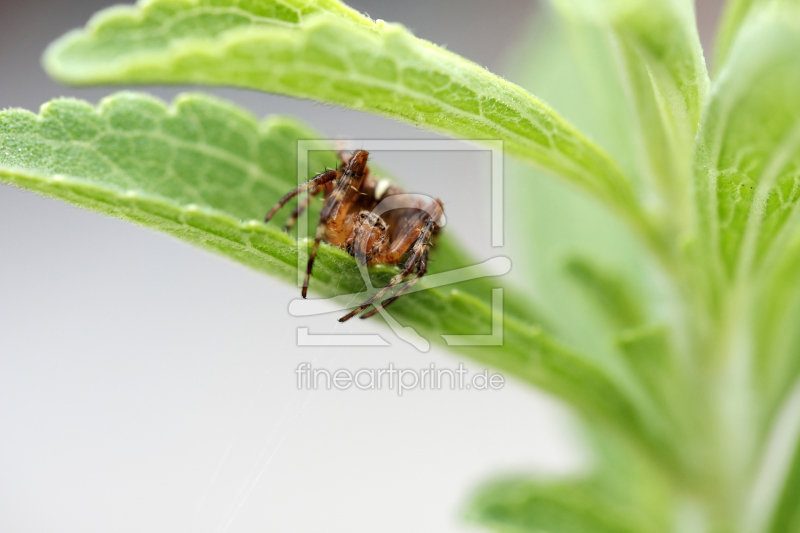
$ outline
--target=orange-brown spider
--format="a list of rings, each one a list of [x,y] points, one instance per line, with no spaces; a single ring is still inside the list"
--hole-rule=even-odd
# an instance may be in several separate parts
[[[351,312],[339,319],[340,323],[348,320],[381,299],[385,294],[409,276],[409,281],[392,296],[380,304],[384,308],[410,289],[413,284],[426,273],[430,240],[440,229],[444,219],[442,202],[420,195],[409,195],[388,180],[378,180],[371,176],[367,164],[369,153],[364,150],[356,150],[351,155],[340,151],[341,164],[339,168],[323,172],[287,194],[274,205],[264,219],[267,223],[292,197],[309,190],[308,196],[299,202],[286,223],[285,230],[291,228],[301,213],[308,207],[311,197],[324,191],[324,202],[309,258],[301,295],[306,297],[310,276],[319,245],[322,240],[344,249],[364,265],[397,264],[407,255],[401,271],[390,280],[389,284]],[[397,197],[387,202],[394,205],[379,207],[382,201],[393,196]],[[360,317],[367,318],[378,312],[377,307]]]

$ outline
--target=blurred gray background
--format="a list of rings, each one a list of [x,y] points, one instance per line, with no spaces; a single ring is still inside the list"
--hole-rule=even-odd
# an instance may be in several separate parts
[[[471,490],[492,475],[511,472],[566,472],[580,467],[584,460],[566,411],[550,398],[510,381],[502,391],[413,391],[399,398],[394,391],[297,391],[294,370],[302,361],[329,368],[427,367],[455,367],[461,359],[439,349],[421,355],[375,323],[356,321],[337,327],[336,314],[301,320],[287,315],[287,304],[298,295],[298,289],[162,235],[0,185],[0,532],[170,531],[462,531],[471,529],[457,518]],[[105,0],[4,0],[0,6],[0,106],[34,109],[55,96],[72,95],[95,102],[118,88],[76,89],[56,85],[41,70],[38,59],[47,44],[109,3]],[[526,32],[536,12],[535,4],[522,0],[356,1],[349,4],[375,18],[404,23],[416,33],[502,74],[504,51]],[[416,190],[444,198],[448,211],[448,230],[459,234],[481,260],[495,255],[489,244],[488,154],[463,152],[438,154],[375,154],[376,160]],[[207,91],[238,102],[259,116],[283,112],[299,116],[330,137],[390,139],[437,138],[430,133],[377,117],[293,99],[245,91],[219,89]],[[381,348],[313,348],[296,346],[296,327],[308,326],[311,333],[378,332],[393,345]],[[721,1],[700,0],[697,6],[704,46],[708,50]],[[168,100],[186,88],[139,88]],[[426,166],[425,176],[414,173],[421,160]],[[481,368],[465,360],[473,373]]]

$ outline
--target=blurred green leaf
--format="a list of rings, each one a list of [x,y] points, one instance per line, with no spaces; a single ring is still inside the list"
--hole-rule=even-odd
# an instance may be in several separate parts
[[[757,16],[761,9],[777,5],[800,5],[797,0],[727,0],[717,31],[714,57],[717,72],[723,67],[732,46],[740,30],[750,17]]]
[[[617,342],[626,359],[636,371],[641,380],[651,389],[654,397],[658,397],[663,400],[663,395],[670,385],[674,385],[675,375],[673,350],[670,345],[667,328],[660,326],[647,326],[628,330],[617,336]]]
[[[612,342],[615,334],[601,308],[575,290],[575,281],[564,268],[566,261],[577,256],[623,278],[627,289],[649,312],[650,300],[654,295],[647,292],[654,284],[652,262],[630,231],[597,202],[578,191],[548,176],[513,161],[507,165],[506,182],[508,202],[507,217],[516,222],[509,228],[508,247],[514,261],[518,284],[527,287],[547,310],[560,337],[606,364],[613,365],[616,356]],[[582,68],[583,64],[573,53],[571,27],[551,10],[535,18],[535,25],[510,61],[511,76],[528,90],[540,95],[569,120],[618,157],[630,157],[625,140],[631,134],[623,116],[617,116],[606,99],[607,94],[623,93],[612,74],[603,69],[602,54],[597,57],[597,73],[590,84]],[[599,47],[586,46],[586,50],[599,51]],[[635,170],[635,165],[624,164],[627,169]]]
[[[693,407],[698,399],[693,397],[691,388],[685,377],[685,372],[680,371],[689,363],[678,356],[671,338],[671,330],[665,325],[648,325],[622,331],[616,338],[616,343],[628,366],[645,389],[649,397],[654,398],[659,407],[661,416],[671,419],[675,440],[682,440],[682,450],[691,452],[689,444],[693,436],[694,426],[702,416],[693,415]],[[678,432],[685,432],[681,437]]]
[[[800,284],[797,279],[800,268],[800,232],[796,232],[781,248],[780,258],[751,283],[760,290],[756,291],[754,302],[755,311],[752,317],[752,326],[754,334],[753,379],[762,409],[763,428],[769,427],[800,376],[800,329],[796,328],[800,320]]]
[[[606,488],[597,482],[557,482],[551,483],[527,480],[509,480],[486,487],[475,503],[470,518],[493,530],[501,532],[536,533],[654,533],[662,530],[651,524],[648,516],[641,516],[626,505],[608,498]]]
[[[497,480],[482,487],[472,499],[467,512],[467,518],[498,532],[532,533],[658,533],[676,531],[673,510],[676,503],[676,495],[668,478],[649,461],[617,438],[596,428],[589,432],[594,452],[593,463],[590,473],[559,479],[515,477]]]
[[[688,197],[686,193],[691,169],[688,163],[708,84],[708,77],[696,27],[692,2],[684,0],[577,0],[551,0],[560,14],[569,36],[570,49],[587,84],[594,90],[599,85],[599,92],[594,97],[595,104],[607,106],[606,114],[615,114],[625,118],[627,159],[632,156],[645,199],[666,212],[666,222],[679,223],[688,213]]]
[[[774,244],[797,225],[790,222],[800,197],[800,99],[797,92],[800,78],[800,10],[770,9],[750,19],[732,48],[724,69],[716,80],[697,140],[695,164],[697,199],[704,245],[708,252],[707,261],[715,266],[713,280],[745,280],[766,257]]]
[[[796,98],[800,79],[800,9],[786,1],[749,7],[741,3],[730,8],[748,10],[730,37],[729,49],[720,51],[726,58],[714,83],[697,139],[695,153],[695,183],[697,208],[699,215],[699,237],[692,263],[707,270],[707,277],[696,285],[700,291],[706,291],[714,327],[704,332],[709,338],[717,337],[696,358],[712,357],[715,362],[714,378],[726,393],[725,405],[737,407],[719,416],[729,459],[728,470],[739,478],[740,492],[746,491],[746,484],[760,481],[751,473],[756,457],[768,454],[768,439],[800,372],[800,340],[796,326],[800,311],[797,283],[800,182],[800,99]],[[797,500],[782,504],[797,507]]]
[[[768,533],[796,533],[800,532],[800,496],[800,444],[796,444],[788,469],[785,473],[785,479],[766,531]],[[800,441],[795,436],[795,442],[800,443]]]
[[[583,290],[584,294],[592,301],[607,318],[610,326],[617,329],[631,328],[640,325],[645,319],[645,312],[640,303],[631,292],[628,286],[621,277],[605,271],[595,263],[585,258],[576,257],[569,260],[566,266],[567,272]]]
[[[715,70],[719,71],[724,64],[732,44],[736,36],[748,14],[754,11],[754,7],[767,5],[774,0],[728,0],[726,3],[718,25],[714,52]]]
[[[558,333],[585,352],[589,348],[600,366],[617,375],[634,390],[638,407],[655,402],[651,417],[670,421],[670,441],[680,447],[679,467],[673,469],[674,483],[689,485],[706,476],[716,476],[709,460],[707,433],[694,431],[697,423],[708,423],[693,401],[704,400],[688,387],[676,358],[687,364],[692,355],[679,358],[671,340],[676,317],[664,302],[677,297],[632,236],[590,198],[519,165],[508,166],[509,214],[515,221],[509,247],[517,252],[515,264],[526,276],[530,287],[555,321]],[[646,2],[611,2],[619,10],[600,13],[578,11],[583,2],[574,7],[561,5],[540,15],[535,28],[512,58],[513,79],[538,95],[620,161],[627,174],[634,176],[645,202],[663,193],[648,170],[653,163],[647,150],[655,150],[658,157],[674,158],[671,169],[658,168],[679,202],[688,203],[692,144],[708,82],[689,5],[675,3],[652,7],[654,17],[648,17]],[[658,480],[656,489],[646,488],[649,481],[663,475],[625,476],[624,467],[630,456],[622,445],[620,460],[623,467],[609,469],[581,481],[513,481],[492,494],[490,505],[476,504],[486,524],[500,531],[532,531],[675,530],[679,503],[668,495],[670,482]],[[613,496],[606,505],[605,494],[637,493],[653,495],[654,505],[632,519],[629,509],[646,509],[642,502]],[[666,213],[677,223],[670,228],[676,235],[683,220],[678,209]],[[673,25],[668,34],[650,32],[660,21]],[[630,76],[654,76],[634,90]],[[641,143],[656,130],[648,149]],[[583,290],[583,296],[574,291],[576,280]],[[669,325],[664,327],[644,325],[653,321]],[[616,485],[614,490],[601,486],[606,482]],[[672,144],[662,142],[666,135],[672,136]],[[672,95],[668,102],[662,98],[667,91]]]

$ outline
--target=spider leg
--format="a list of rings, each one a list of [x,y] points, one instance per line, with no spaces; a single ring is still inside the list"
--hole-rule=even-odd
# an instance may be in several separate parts
[[[309,254],[309,260],[308,258],[307,268],[301,293],[302,298],[306,298],[310,277],[317,252],[321,241],[325,234],[326,224],[327,221],[323,222],[321,218],[316,230],[315,239],[311,250]]]
[[[345,168],[335,172],[342,173],[332,193],[328,196],[321,212],[319,221],[316,231],[314,242],[310,253],[301,294],[302,298],[306,298],[310,277],[317,252],[320,244],[326,232],[326,228],[330,220],[339,216],[340,207],[352,193],[353,183],[360,184],[364,174],[368,153],[364,151],[356,151]]]
[[[309,181],[305,183],[288,193],[275,204],[268,213],[265,218],[265,222],[269,222],[279,209],[283,207],[289,200],[312,187],[318,187],[334,180],[338,178],[341,172],[340,170],[329,170],[316,176]]]
[[[403,281],[417,266],[422,256],[427,248],[427,242],[433,229],[434,222],[429,217],[425,222],[422,230],[413,245],[411,256],[407,259],[401,272],[397,274],[391,279],[389,283],[369,299],[348,314],[339,319],[339,322],[345,322],[365,309],[384,296],[389,290]]]
[[[347,167],[352,159],[354,154],[361,150],[358,150],[351,152],[346,149],[347,141],[342,140],[338,140],[334,143],[339,159],[342,161],[341,168]],[[370,173],[369,167],[365,166],[363,172],[365,180]]]
[[[378,305],[384,309],[387,307],[410,289],[421,277],[425,275],[427,271],[428,251],[428,247],[426,246],[417,264],[417,268],[416,272],[409,280],[396,294],[382,302],[374,304],[374,308],[368,312],[360,316],[361,319],[365,319],[371,317],[379,312]]]
[[[345,166],[350,162],[351,157],[351,153],[348,151],[344,149],[338,149],[337,152],[338,156],[342,162],[342,165]]]
[[[311,202],[312,198],[324,190],[326,185],[318,185],[310,190],[308,196],[301,200],[295,208],[285,224],[283,229],[287,232],[292,228],[301,214],[307,209]]]

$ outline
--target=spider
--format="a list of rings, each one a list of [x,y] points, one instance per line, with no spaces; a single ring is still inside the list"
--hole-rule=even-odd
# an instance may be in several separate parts
[[[273,206],[264,219],[267,223],[290,199],[308,190],[309,195],[300,201],[283,228],[288,231],[308,206],[312,197],[324,192],[324,201],[309,258],[301,295],[306,297],[311,273],[319,245],[322,240],[344,249],[363,265],[397,264],[407,256],[400,272],[393,277],[388,284],[370,298],[338,321],[344,322],[376,303],[395,286],[410,276],[408,283],[379,305],[385,308],[410,289],[427,271],[428,255],[431,240],[440,230],[444,223],[444,210],[441,202],[422,195],[409,195],[386,179],[378,180],[371,176],[367,163],[369,152],[356,149],[352,154],[340,151],[341,164],[339,168],[325,171],[288,193]],[[384,207],[375,212],[381,201],[392,196],[397,196],[392,203],[401,206],[388,209]],[[377,306],[360,317],[367,318],[379,312]]]

